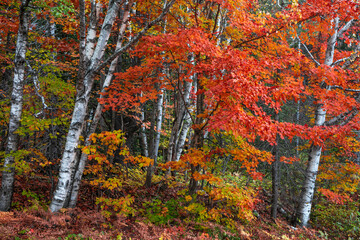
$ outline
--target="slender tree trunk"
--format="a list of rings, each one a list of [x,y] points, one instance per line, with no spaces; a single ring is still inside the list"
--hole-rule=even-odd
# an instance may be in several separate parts
[[[147,169],[146,179],[144,185],[148,188],[150,188],[152,183],[152,178],[154,171],[154,169],[157,164],[158,151],[159,147],[161,134],[161,130],[163,119],[163,113],[164,93],[164,89],[160,87],[160,92],[158,95],[157,101],[156,110],[154,113],[152,120],[151,133],[150,131],[151,136],[150,140],[151,150],[150,156],[154,161],[152,165],[151,163]],[[163,68],[162,70],[165,75],[168,73],[168,69],[164,58]],[[166,20],[165,22],[163,32],[165,35],[166,31]],[[159,80],[164,80],[162,76]],[[156,123],[156,129],[154,129],[155,125],[155,121]],[[160,82],[161,86],[162,82]]]
[[[176,149],[173,160],[175,161],[179,161],[181,155],[185,145],[186,138],[192,124],[191,114],[193,110],[190,107],[190,95],[192,84],[193,83],[187,82],[186,81],[185,88],[185,95],[184,93],[185,107],[184,105],[185,114],[183,122],[183,125],[180,132],[176,147]],[[196,76],[193,76],[193,79],[196,79]]]
[[[191,114],[190,116],[191,110],[189,109],[190,101],[190,96],[192,84],[192,82],[185,81],[184,84],[183,91],[180,96],[179,102],[181,114],[181,118],[182,118],[181,124],[178,130],[178,135],[173,155],[171,161],[176,161],[178,153],[183,148],[187,133],[191,124],[190,119],[191,121]],[[194,77],[191,78],[194,79]]]
[[[311,211],[312,201],[314,193],[317,174],[318,169],[320,161],[321,154],[322,148],[321,146],[312,145],[309,155],[308,163],[305,175],[305,180],[303,184],[303,189],[300,198],[299,206],[297,210],[297,217],[296,221],[302,226],[307,226],[310,219],[310,215]],[[326,115],[326,111],[319,105],[316,110],[316,126],[322,126],[325,122]]]
[[[2,184],[0,194],[0,211],[7,211],[10,209],[13,193],[15,170],[15,158],[13,154],[17,151],[18,143],[18,136],[15,132],[19,127],[22,113],[23,97],[23,89],[25,73],[25,61],[27,49],[29,22],[29,13],[27,9],[30,0],[23,0],[21,3],[19,15],[20,20],[15,54],[15,63],[12,93],[8,135],[7,143],[5,153],[6,153],[2,175]]]
[[[77,94],[73,113],[66,141],[65,148],[61,162],[58,184],[54,194],[53,199],[50,205],[50,210],[53,212],[60,210],[64,205],[66,199],[71,185],[73,171],[76,164],[76,150],[78,146],[82,128],[82,125],[85,119],[86,114],[94,79],[94,71],[98,66],[99,63],[102,58],[111,30],[113,24],[119,8],[119,4],[120,0],[115,0],[110,2],[108,10],[104,20],[100,34],[93,54],[90,60],[82,83],[78,82]],[[89,42],[94,42],[96,34],[93,39],[89,39]]]
[[[322,149],[322,147],[317,145],[312,145],[309,155],[308,163],[305,175],[305,179],[297,211],[296,218],[296,222],[301,226],[307,226],[310,219],[310,215],[312,204],[313,194],[314,196],[315,185]],[[328,39],[326,52],[324,64],[330,67],[333,63],[335,46],[337,42],[338,37],[344,32],[351,27],[352,19],[339,30],[339,19],[337,16],[334,20],[334,32],[332,36]],[[325,122],[326,118],[326,110],[324,109],[322,104],[319,104],[316,109],[315,126],[323,126]],[[331,90],[331,88],[326,86],[327,90]]]
[[[192,124],[190,114],[192,112],[193,111],[189,109],[189,111],[190,113],[186,113],[185,114],[183,125],[180,133],[179,136],[175,153],[175,161],[179,161],[180,158],[183,151],[188,133]]]
[[[82,152],[79,162],[73,181],[73,185],[71,189],[69,207],[74,208],[76,205],[82,177],[86,164],[88,155]],[[89,138],[95,131],[100,121],[103,108],[101,104],[98,103],[88,131],[86,137],[85,146],[89,146],[90,143]],[[120,28],[117,43],[116,49],[120,49],[122,45],[122,41],[125,31],[127,23],[129,16],[129,12],[131,7],[130,2],[125,8],[124,14],[122,18],[122,24]],[[118,57],[112,61],[110,66],[106,77],[103,83],[101,92],[104,93],[106,88],[110,86],[118,61]],[[101,94],[99,98],[104,98]]]
[[[146,129],[144,125],[145,119],[145,110],[143,106],[142,108],[140,118],[141,122],[142,126],[141,124],[140,134],[141,146],[142,152],[145,157],[148,157],[149,155],[148,146],[148,142],[146,133]]]
[[[156,129],[155,131],[154,144],[151,158],[156,162],[158,156],[158,152],[160,141],[161,131],[163,119],[163,111],[164,93],[164,89],[161,89],[160,92],[159,96],[158,94],[157,109]]]
[[[180,93],[181,89],[178,89],[179,93],[177,95],[175,104],[175,120],[171,129],[171,132],[169,141],[167,157],[167,161],[172,161],[177,143],[177,140],[179,132],[183,119],[183,115],[184,113],[181,108],[180,96],[178,96],[182,93]]]
[[[125,46],[118,49],[108,58],[102,61],[103,56],[111,31],[112,27],[118,12],[121,0],[111,0],[100,31],[99,36],[96,42],[96,35],[93,27],[89,26],[86,44],[84,47],[82,35],[80,41],[80,55],[79,78],[77,85],[77,94],[71,122],[67,136],[63,156],[60,165],[60,170],[58,183],[50,207],[51,212],[55,212],[63,207],[70,191],[72,178],[76,165],[76,150],[78,146],[81,133],[86,114],[92,88],[94,81],[94,75],[140,39],[150,28],[161,20],[167,13],[175,1],[165,2],[162,13],[157,18],[150,22],[133,38]],[[81,0],[80,4],[81,10],[80,15],[81,29],[83,29],[85,11],[82,6],[84,6],[84,0]],[[86,49],[90,48],[90,53],[95,42],[96,46],[89,60],[87,60],[89,56]],[[97,7],[92,7],[92,16],[94,16],[94,12]]]
[[[204,112],[204,93],[202,93],[197,95],[196,106],[196,115],[195,124],[196,128],[194,130],[194,134],[191,141],[191,148],[199,149],[204,146],[203,145],[204,135],[203,122],[203,118],[198,116]],[[195,172],[199,172],[200,170],[200,165],[194,166],[196,165],[191,164],[190,167],[191,169],[191,173],[189,185],[189,194],[191,195],[195,193],[198,183],[197,179],[196,181],[193,176]],[[196,83],[198,91],[202,92],[202,87],[198,80],[198,78]]]
[[[280,186],[279,177],[279,137],[277,133],[276,140],[276,144],[274,147],[273,153],[274,157],[275,158],[273,163],[272,164],[272,199],[271,216],[274,220],[275,219],[277,218],[277,214],[279,195],[279,184]],[[276,113],[275,117],[275,121],[279,121],[279,113]]]
[[[192,84],[192,82],[184,81],[181,87],[178,84],[178,93],[176,101],[176,105],[175,120],[171,133],[168,150],[167,161],[177,161],[180,157],[186,138],[189,129],[191,125],[191,118],[189,108],[189,103],[190,95]],[[193,76],[192,78],[193,80],[197,77]],[[193,58],[191,55],[191,61]]]
[[[147,172],[145,184],[146,187],[151,187],[152,178],[154,170],[155,165],[156,167],[158,152],[159,147],[161,132],[162,123],[163,109],[164,91],[165,90],[161,89],[159,94],[158,95],[156,109],[156,124],[153,142],[152,147],[150,158],[154,159],[154,163],[150,165],[147,169]]]
[[[75,207],[77,202],[78,196],[81,180],[83,173],[87,160],[87,155],[83,153],[80,158],[78,167],[75,174],[73,182],[73,186],[71,190],[71,194],[70,198],[69,207]],[[122,42],[125,31],[130,14],[131,9],[132,7],[133,1],[127,1],[121,21],[122,23],[120,28],[115,52],[121,51],[119,50],[124,48],[122,48]],[[101,104],[98,103],[97,107],[88,132],[86,139],[85,146],[88,146],[90,142],[88,140],[91,134],[93,134],[95,131],[99,122],[103,108]],[[106,77],[102,87],[102,92],[104,92],[106,88],[110,86],[115,69],[118,61],[118,57],[115,57],[112,61],[110,66]],[[151,23],[154,24],[161,19],[161,18],[169,9],[172,3],[165,8],[164,7],[164,12],[156,20]],[[132,39],[130,44],[134,44],[141,34],[136,37]],[[143,34],[145,30],[149,29],[149,25],[143,29],[142,34]],[[147,140],[145,139],[145,140],[147,144]],[[102,95],[99,97],[102,98]]]
[[[321,153],[322,148],[319,146],[312,146],[311,151],[309,155],[309,162],[306,171],[305,181],[303,185],[303,191],[301,196],[297,219],[300,223],[300,225],[305,226],[307,226],[310,218],[311,209],[313,196],[314,195],[315,185],[318,167],[319,166]]]

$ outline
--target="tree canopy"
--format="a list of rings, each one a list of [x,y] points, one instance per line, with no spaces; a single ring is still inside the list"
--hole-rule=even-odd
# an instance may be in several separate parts
[[[16,185],[22,178],[46,178],[51,185],[41,204],[52,214],[82,204],[81,191],[91,186],[97,190],[93,203],[107,220],[115,216],[142,217],[155,224],[175,224],[175,220],[200,224],[213,222],[233,231],[246,222],[257,221],[259,205],[272,206],[271,217],[275,220],[279,215],[295,226],[309,227],[312,223],[338,238],[358,236],[359,202],[358,197],[360,166],[359,154],[360,106],[359,56],[359,2],[354,0],[294,0],[290,1],[206,0],[182,1],[86,0],[7,0],[0,4],[0,63],[2,67],[0,90],[0,154],[2,162],[1,212],[13,209],[17,198]],[[25,194],[34,191],[34,186],[27,185]],[[346,233],[338,234],[339,223]],[[168,192],[172,198],[161,197]]]

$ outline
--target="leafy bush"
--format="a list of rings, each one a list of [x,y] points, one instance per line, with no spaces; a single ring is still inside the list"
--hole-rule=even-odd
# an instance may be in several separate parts
[[[117,199],[102,197],[97,198],[96,200],[96,204],[101,206],[100,207],[103,215],[108,218],[115,213],[115,214],[119,214],[125,216],[133,215],[137,212],[136,211],[133,207],[130,206],[134,203],[134,198],[128,195],[129,196],[119,198]]]
[[[359,203],[353,201],[349,201],[345,204],[338,204],[323,200],[316,205],[312,214],[313,223],[318,226],[324,229],[329,233],[330,237],[345,237],[343,236],[352,237],[356,237],[360,236],[360,220]]]
[[[174,199],[172,199],[168,201],[163,204],[160,199],[154,199],[153,201],[149,202],[145,202],[144,201],[143,206],[145,209],[145,217],[151,222],[155,224],[165,224],[170,222],[174,219],[179,217],[179,210],[181,209],[181,205],[179,204],[178,200]]]

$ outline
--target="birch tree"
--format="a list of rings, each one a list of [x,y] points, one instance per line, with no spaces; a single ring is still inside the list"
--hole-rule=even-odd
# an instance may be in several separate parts
[[[169,142],[168,152],[167,157],[167,161],[175,161],[177,157],[179,151],[184,144],[186,136],[185,131],[187,132],[190,126],[186,125],[181,139],[180,137],[181,131],[183,128],[184,120],[189,118],[188,111],[189,100],[192,83],[186,81],[182,84],[178,84],[184,87],[178,87],[177,92],[177,98],[175,112],[175,119],[173,124]]]
[[[149,139],[152,141],[150,154],[149,157],[153,159],[155,161],[148,167],[146,176],[145,185],[146,187],[150,187],[151,185],[154,168],[155,167],[157,162],[158,152],[160,141],[161,131],[163,116],[163,109],[164,93],[164,89],[161,88],[157,97],[156,108],[154,112],[154,115],[156,124],[157,125],[153,124],[152,128],[156,128],[152,131],[154,135]]]
[[[310,215],[315,188],[315,184],[323,146],[318,144],[312,144],[308,158],[307,167],[305,173],[305,179],[303,186],[297,211],[297,217],[296,221],[302,226],[307,226],[310,219]],[[327,40],[327,45],[323,66],[332,68],[337,65],[338,61],[334,61],[335,47],[339,39],[351,26],[354,21],[353,19],[347,22],[341,27],[340,18],[337,16],[332,20],[333,32]],[[337,124],[344,124],[346,122],[334,121],[343,115],[340,115],[326,122],[327,108],[321,101],[321,99],[317,99],[321,102],[317,104],[315,111],[315,126],[329,126]],[[326,75],[319,85],[327,92],[331,91],[332,89],[336,89],[336,87],[326,83]],[[308,55],[315,63],[318,67],[321,65],[315,58],[304,43],[302,44],[306,55]],[[342,59],[341,62],[344,62],[343,68],[345,68],[350,60],[350,58]],[[347,121],[350,121],[355,115],[347,114]]]
[[[146,128],[144,124],[145,122],[145,112],[144,105],[141,110],[140,116],[141,124],[140,133],[140,137],[141,143],[142,153],[145,157],[149,157],[148,144],[148,142],[146,132]]]
[[[83,125],[84,124],[91,93],[96,73],[105,67],[114,60],[122,53],[139,40],[150,28],[161,20],[166,15],[175,0],[169,2],[165,1],[161,14],[155,19],[147,23],[145,27],[133,38],[125,45],[116,49],[112,55],[104,60],[104,54],[111,31],[113,25],[119,10],[121,1],[119,0],[111,0],[101,28],[98,39],[96,38],[97,8],[96,0],[92,1],[91,21],[91,25],[88,29],[86,40],[85,40],[85,2],[81,0],[80,5],[81,31],[80,50],[79,80],[77,84],[77,93],[72,118],[66,140],[65,149],[60,163],[59,178],[57,186],[50,207],[51,212],[55,212],[62,208],[66,202],[67,197],[72,184],[72,178],[76,165],[76,150],[78,147]]]
[[[14,155],[17,150],[18,144],[18,136],[16,131],[19,127],[22,113],[23,97],[23,90],[25,74],[25,61],[28,41],[29,19],[30,13],[28,10],[28,6],[31,0],[22,0],[19,11],[19,26],[16,47],[14,65],[15,65],[14,69],[13,86],[11,98],[11,104],[8,134],[3,171],[2,172],[2,183],[0,195],[0,211],[7,211],[10,209],[13,193],[15,170],[15,157]]]
[[[69,192],[69,200],[70,198],[69,207],[73,208],[76,206],[81,179],[85,168],[88,155],[82,152],[79,162],[78,167],[77,167],[73,181],[73,185]],[[132,6],[132,0],[124,6],[124,12],[121,20],[121,24],[119,32],[117,41],[116,50],[121,49],[123,37],[125,32],[128,19],[130,14],[130,10]],[[91,123],[85,139],[85,146],[89,146],[90,143],[89,138],[95,131],[97,127],[100,120],[103,108],[101,104],[98,103],[94,114],[91,120]],[[107,74],[103,84],[101,92],[104,93],[106,88],[110,85],[112,80],[115,69],[118,62],[118,57],[116,57],[111,63]],[[102,98],[102,95],[99,96]]]

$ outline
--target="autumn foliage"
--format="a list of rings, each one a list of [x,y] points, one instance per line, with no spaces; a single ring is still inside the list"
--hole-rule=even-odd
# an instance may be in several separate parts
[[[19,140],[18,151],[7,153],[6,148],[12,96],[12,77],[17,67],[14,62],[21,1],[7,0],[0,4],[0,80],[0,158],[14,156],[17,187],[25,188],[22,193],[15,189],[13,208],[19,212],[32,211],[45,221],[36,220],[40,227],[60,225],[45,210],[60,182],[56,176],[63,174],[62,155],[73,150],[74,160],[68,170],[72,178],[68,183],[71,191],[75,174],[84,155],[86,164],[78,201],[79,208],[59,216],[82,215],[85,221],[70,217],[72,222],[112,232],[114,237],[150,237],[151,230],[159,238],[186,237],[185,226],[190,228],[192,237],[200,239],[239,237],[249,239],[253,236],[266,238],[281,237],[280,233],[263,233],[253,229],[260,224],[270,225],[269,206],[276,201],[280,221],[297,222],[301,196],[310,187],[302,183],[313,176],[317,183],[313,199],[315,205],[310,220],[320,232],[304,232],[313,239],[330,235],[335,238],[359,236],[359,228],[348,222],[358,219],[360,171],[359,162],[359,103],[360,99],[359,64],[359,2],[335,0],[279,1],[218,0],[200,1],[122,1],[32,0],[27,10],[31,16],[27,48],[21,124],[16,133]],[[110,33],[99,59],[86,58],[85,48],[89,52],[104,43],[99,42],[106,29]],[[20,185],[19,180],[37,178],[50,189],[45,197],[34,186]],[[105,25],[114,2],[120,6],[110,27]],[[311,170],[314,148],[322,158],[316,171]],[[83,104],[84,122],[72,123],[77,116],[76,106]],[[94,226],[85,222],[87,207],[100,224]],[[75,126],[78,130],[76,145],[68,147]],[[280,192],[277,200],[273,198],[275,184]],[[132,229],[149,229],[140,236]],[[339,233],[334,225],[349,233]],[[288,231],[284,239],[294,233]],[[109,66],[115,58],[113,69]],[[338,207],[340,216],[335,217]],[[21,220],[30,217],[21,215]]]

